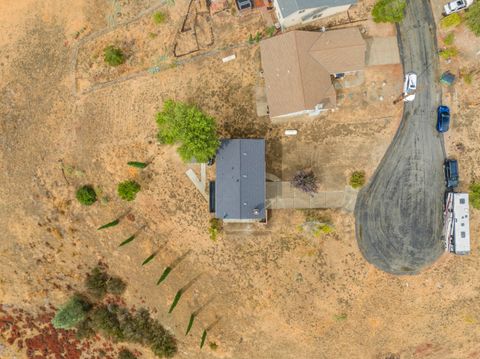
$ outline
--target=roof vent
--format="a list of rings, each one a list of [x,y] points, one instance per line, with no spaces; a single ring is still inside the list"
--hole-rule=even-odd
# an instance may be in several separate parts
[[[260,210],[258,208],[254,208],[253,211],[253,215],[258,216],[260,215]]]

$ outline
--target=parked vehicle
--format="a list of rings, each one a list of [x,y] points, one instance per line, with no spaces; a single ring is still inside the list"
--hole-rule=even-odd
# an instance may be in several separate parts
[[[450,122],[450,111],[448,107],[443,105],[438,107],[437,112],[437,125],[436,127],[438,132],[442,133],[448,131]]]
[[[448,158],[445,162],[444,167],[446,183],[446,187],[450,189],[450,188],[454,188],[458,186],[459,181],[458,164],[457,160],[449,159]]]
[[[404,87],[403,92],[403,101],[410,102],[414,100],[415,98],[415,94],[417,87],[417,76],[414,72],[410,72],[405,75]]]
[[[467,8],[471,5],[473,4],[473,0],[457,0],[447,3],[449,4],[444,5],[444,10],[443,14],[447,16],[454,13],[458,12]]]
[[[252,0],[236,0],[236,2],[237,6],[240,11],[248,9],[252,9],[253,8],[253,4]]]

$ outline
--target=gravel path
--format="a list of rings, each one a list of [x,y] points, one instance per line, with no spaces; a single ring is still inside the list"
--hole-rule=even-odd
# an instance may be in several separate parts
[[[441,237],[444,187],[443,162],[445,155],[443,139],[435,130],[436,110],[441,101],[441,89],[438,83],[438,61],[435,24],[429,2],[425,0],[407,0],[406,17],[397,29],[401,56],[405,72],[413,71],[417,73],[418,77],[416,98],[414,102],[405,102],[403,119],[391,144],[370,182],[359,194],[355,210],[357,240],[360,250],[368,261],[384,271],[396,274],[416,274],[423,268],[436,260],[443,252]]]

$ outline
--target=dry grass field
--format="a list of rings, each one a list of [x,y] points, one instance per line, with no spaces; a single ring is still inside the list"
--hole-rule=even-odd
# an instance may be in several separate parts
[[[215,241],[209,240],[207,203],[184,175],[189,166],[182,163],[174,148],[157,144],[155,114],[167,98],[193,102],[215,117],[222,137],[264,137],[268,140],[267,164],[272,173],[287,177],[299,158],[294,150],[311,151],[308,156],[317,166],[338,165],[333,173],[344,186],[351,170],[361,167],[370,176],[395,133],[402,109],[391,104],[390,96],[378,102],[378,85],[386,79],[402,79],[399,66],[370,73],[365,85],[346,96],[339,111],[310,123],[272,125],[268,118],[256,118],[254,91],[260,66],[258,45],[246,45],[249,34],[266,28],[258,12],[241,18],[224,11],[211,21],[218,43],[173,62],[172,45],[187,2],[182,0],[164,8],[171,15],[165,24],[155,26],[147,10],[159,3],[152,0],[134,1],[83,0],[72,2],[57,0],[19,0],[0,4],[0,228],[3,235],[0,244],[0,358],[116,358],[121,346],[136,350],[141,358],[154,358],[150,350],[130,344],[113,343],[98,337],[82,344],[67,334],[46,330],[53,311],[77,290],[82,291],[85,274],[99,262],[129,283],[123,299],[128,308],[144,307],[178,338],[178,358],[284,359],[403,358],[480,358],[480,326],[479,211],[472,210],[472,255],[463,258],[445,254],[435,265],[416,277],[395,277],[379,271],[364,261],[356,245],[353,214],[328,210],[313,214],[332,222],[333,233],[315,235],[299,229],[307,217],[302,211],[287,210],[271,212],[268,225],[244,228],[230,227]],[[452,131],[446,137],[448,151],[459,157],[463,188],[479,176],[480,129],[478,111],[480,77],[475,75],[471,88],[461,82],[445,94],[454,111]],[[111,42],[131,44],[131,61],[112,71],[99,60],[103,47]],[[134,178],[143,186],[134,202],[122,202],[115,193],[118,182]],[[82,184],[93,184],[101,199],[90,208],[79,205],[74,192]],[[290,143],[280,135],[294,124],[299,130],[298,144]],[[167,64],[156,75],[145,71],[167,52]],[[173,314],[167,313],[176,291],[183,287],[187,289]],[[99,232],[95,228],[129,212],[118,226]],[[460,52],[461,66],[478,66],[475,55]],[[165,266],[178,263],[164,284],[155,285]],[[188,337],[184,335],[191,312],[203,307]],[[130,161],[152,161],[146,169],[138,170],[126,165]],[[120,249],[119,243],[138,231],[137,239]],[[338,159],[330,164],[314,151],[324,152]],[[201,333],[208,327],[207,345],[199,349]],[[115,28],[89,41],[83,40],[111,26]],[[237,60],[224,64],[220,59],[235,52]],[[157,256],[145,266],[140,265],[153,252]],[[124,26],[121,22],[133,20],[143,11],[146,15]],[[367,14],[368,6],[361,5],[358,14]],[[461,48],[463,28],[456,29]],[[394,94],[399,84],[385,87]],[[333,176],[324,185],[335,185]]]

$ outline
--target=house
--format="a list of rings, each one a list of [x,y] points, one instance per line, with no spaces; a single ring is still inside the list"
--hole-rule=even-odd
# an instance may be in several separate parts
[[[347,11],[351,5],[357,3],[357,0],[274,0],[274,4],[279,22],[282,28],[286,28],[297,25],[304,24],[317,19],[333,15],[342,12]]]
[[[338,76],[363,70],[365,66],[366,43],[357,28],[349,28],[324,32],[292,31],[261,41],[261,59],[264,76],[269,114],[271,119],[303,115],[318,115],[321,111],[336,108],[336,92],[332,82],[332,77]]]
[[[215,213],[215,217],[221,219],[225,222],[266,222],[266,216],[265,200],[266,190],[265,142],[265,139],[231,139],[222,141],[216,155],[216,181],[210,184],[210,210]]]

